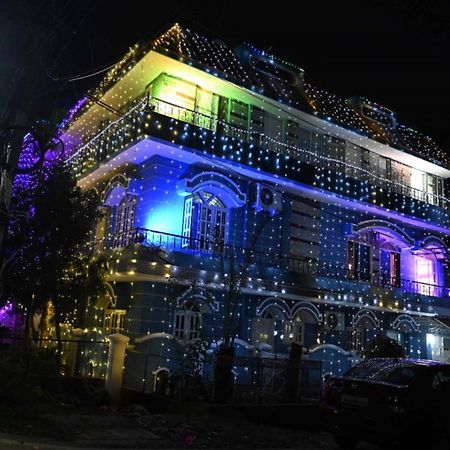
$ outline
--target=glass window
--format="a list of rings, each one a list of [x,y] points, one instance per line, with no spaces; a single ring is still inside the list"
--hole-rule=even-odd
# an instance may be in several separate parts
[[[122,333],[124,330],[124,318],[127,311],[124,310],[111,309],[113,310],[106,310],[105,313],[104,324],[104,328],[113,334],[116,333]]]
[[[422,256],[416,255],[415,258],[416,266],[416,270],[417,292],[426,295],[435,295],[435,291],[437,290],[437,272],[436,268],[437,262],[430,258]]]
[[[264,115],[264,132],[265,138],[264,147],[275,152],[280,152],[284,151],[284,147],[279,144],[284,141],[283,138],[283,121],[280,117],[270,113],[266,111]]]
[[[263,317],[256,317],[252,319],[252,344],[255,345],[266,344],[273,347],[275,324],[275,319],[270,313],[266,313]]]
[[[175,337],[181,340],[189,341],[195,339],[199,338],[201,327],[201,314],[199,306],[195,303],[187,303],[184,308],[175,312],[174,331]]]
[[[347,350],[362,351],[363,349],[363,341],[364,337],[363,330],[362,328],[353,328],[349,327],[351,328],[347,328]]]
[[[304,324],[300,317],[296,316],[294,320],[286,321],[284,323],[284,329],[283,342],[286,344],[290,344],[294,342],[304,346]]]
[[[286,125],[286,142],[289,146],[298,147],[299,143],[300,135],[300,130],[299,123],[295,121],[291,120],[288,119]]]
[[[116,208],[113,236],[113,247],[123,247],[130,244],[133,240],[132,240],[134,232],[136,209],[136,196],[127,194]]]
[[[389,383],[397,384],[402,385],[407,385],[416,377],[416,373],[412,367],[406,366],[396,366],[394,363],[393,365],[385,368],[373,374],[372,379]]]
[[[188,197],[185,201],[185,207],[183,223],[183,235],[190,239],[185,239],[184,246],[194,249],[204,251],[222,251],[224,246],[226,234],[227,220],[227,210],[224,204],[216,195],[206,191],[195,193],[192,197]]]
[[[348,278],[361,280],[364,281],[371,281],[371,246],[366,244],[354,241],[348,241]]]
[[[404,385],[408,384],[416,377],[417,371],[413,366],[405,364],[403,362],[392,359],[379,359],[367,360],[355,366],[346,373],[346,376],[357,378],[363,378]]]
[[[401,267],[400,264],[400,253],[384,249],[381,249],[380,254],[380,266],[383,284],[386,285],[396,287],[400,287],[401,283],[400,272]]]

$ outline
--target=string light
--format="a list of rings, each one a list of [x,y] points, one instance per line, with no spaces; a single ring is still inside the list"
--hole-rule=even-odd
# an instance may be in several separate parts
[[[133,46],[91,94],[103,103],[82,99],[60,127],[67,150],[67,160],[84,188],[95,187],[104,196],[106,217],[97,229],[97,251],[110,250],[110,282],[118,301],[108,314],[108,321],[122,324],[118,328],[151,353],[158,355],[151,364],[155,372],[173,364],[182,332],[202,334],[212,342],[219,343],[226,312],[226,286],[217,267],[217,252],[213,250],[214,231],[222,233],[218,246],[251,249],[254,260],[239,297],[236,337],[250,347],[286,354],[294,337],[310,349],[309,358],[323,358],[325,372],[341,373],[358,358],[360,349],[378,332],[400,333],[412,356],[427,354],[426,339],[428,322],[449,292],[442,285],[449,219],[441,174],[448,172],[446,155],[431,139],[398,123],[395,113],[366,99],[347,101],[325,91],[308,81],[299,67],[246,45],[235,53],[224,45],[176,24],[146,47]],[[401,253],[403,286],[377,281],[373,267],[392,275],[394,268],[382,268],[378,260],[384,241],[390,241],[390,254]],[[432,173],[408,166],[408,157],[389,157],[373,150],[379,142],[411,154],[436,170]],[[105,311],[101,307],[89,315],[86,337],[105,339]],[[105,368],[105,353],[85,350],[86,359],[97,374]],[[434,272],[423,283],[413,267],[418,261]],[[353,253],[369,246],[369,262],[350,256],[349,242],[353,242]],[[355,263],[367,265],[368,281],[351,275]],[[375,220],[379,223],[344,232],[346,228]],[[274,304],[262,313],[257,306],[269,298]],[[261,188],[268,189],[268,206],[260,202]],[[252,235],[259,226],[264,231],[252,247]],[[417,324],[417,339],[404,332]],[[180,303],[181,291],[189,291],[193,296]],[[406,236],[411,237],[413,245],[398,244]],[[327,317],[338,318],[336,326],[326,322]],[[390,234],[374,239],[373,231]],[[386,223],[394,224],[400,232],[394,232]],[[145,255],[144,246],[154,250]]]

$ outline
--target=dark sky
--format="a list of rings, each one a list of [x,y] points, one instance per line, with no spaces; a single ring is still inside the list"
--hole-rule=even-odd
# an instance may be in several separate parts
[[[431,136],[450,149],[449,111],[450,97],[450,1],[407,0],[323,1],[318,0],[289,2],[273,1],[271,7],[260,6],[264,2],[224,1],[195,2],[166,0],[156,1],[58,0],[16,0],[9,6],[0,7],[1,34],[0,53],[5,59],[0,62],[0,80],[8,77],[11,66],[21,67],[15,63],[26,51],[33,60],[31,73],[35,74],[34,104],[40,115],[48,115],[50,109],[68,106],[88,88],[94,86],[99,76],[76,82],[52,81],[51,78],[64,78],[96,69],[116,61],[135,41],[151,39],[176,19],[200,31],[216,34],[231,45],[245,41],[295,63],[304,69],[310,78],[326,89],[342,96],[363,95],[397,112],[402,122]],[[298,11],[293,11],[290,5],[295,3]]]

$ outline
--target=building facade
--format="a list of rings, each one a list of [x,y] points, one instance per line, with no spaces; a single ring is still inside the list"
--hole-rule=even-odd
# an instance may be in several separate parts
[[[120,332],[130,337],[134,350],[127,354],[124,380],[131,385],[136,374],[143,374],[149,390],[158,389],[158,381],[175,370],[178,356],[189,342],[200,337],[212,346],[220,344],[230,311],[226,277],[241,277],[232,331],[237,354],[286,357],[293,341],[303,346],[305,358],[322,360],[324,373],[341,374],[357,360],[370,339],[381,333],[397,339],[411,356],[447,360],[450,356],[450,330],[445,323],[450,314],[447,242],[450,232],[446,186],[450,171],[446,155],[431,139],[399,123],[395,113],[363,98],[341,99],[311,83],[301,68],[247,45],[231,50],[223,43],[176,24],[145,47],[133,46],[102,82],[72,109],[61,130],[68,160],[83,189],[95,188],[102,197],[102,217],[95,232],[94,251],[109,254],[111,297],[94,311],[86,329],[89,334]]]

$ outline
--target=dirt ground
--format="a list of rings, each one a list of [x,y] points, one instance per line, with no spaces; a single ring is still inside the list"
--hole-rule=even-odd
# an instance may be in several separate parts
[[[301,425],[287,428],[259,424],[245,418],[240,413],[212,414],[208,404],[192,403],[165,414],[151,414],[143,406],[136,404],[119,409],[103,408],[83,408],[62,404],[44,410],[26,411],[18,411],[13,408],[8,412],[2,411],[1,416],[8,415],[8,419],[0,418],[0,432],[19,433],[27,440],[41,440],[43,444],[29,447],[38,449],[47,448],[44,444],[53,442],[57,446],[48,448],[58,448],[58,443],[84,448],[114,448],[157,449],[180,448],[217,449],[273,449],[338,450],[331,436],[320,429],[302,429]],[[367,449],[376,447],[360,446]]]

